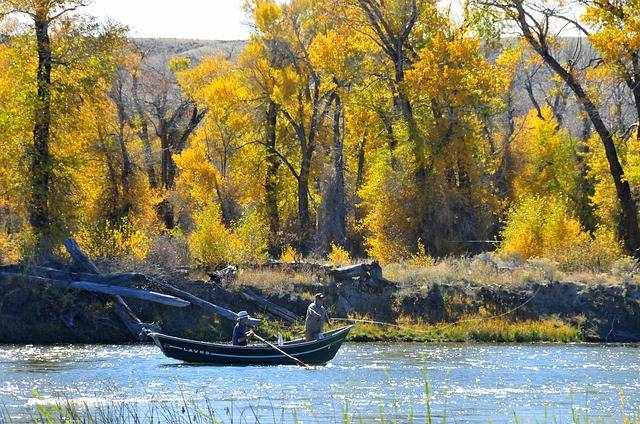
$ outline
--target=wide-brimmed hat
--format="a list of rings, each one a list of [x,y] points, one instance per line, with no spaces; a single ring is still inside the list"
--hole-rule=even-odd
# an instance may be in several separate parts
[[[245,319],[249,317],[249,315],[247,311],[239,311],[237,315],[237,321],[239,321]]]

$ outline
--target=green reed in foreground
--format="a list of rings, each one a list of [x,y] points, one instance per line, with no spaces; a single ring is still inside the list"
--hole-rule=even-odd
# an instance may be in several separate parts
[[[296,407],[263,402],[255,404],[230,400],[223,403],[216,402],[217,406],[207,400],[197,403],[184,401],[180,402],[152,401],[145,405],[123,402],[113,402],[92,406],[71,401],[63,401],[53,404],[38,404],[29,411],[19,417],[10,416],[9,411],[0,407],[0,424],[154,424],[158,423],[171,424],[217,424],[268,423],[272,424],[299,423],[325,423],[340,424],[373,423],[397,424],[412,423],[439,424],[464,421],[465,417],[456,417],[454,413],[436,412],[432,405],[432,394],[430,385],[425,382],[423,399],[413,399],[403,404],[397,401],[390,401],[380,406],[378,413],[361,414],[349,405],[348,401],[341,405],[334,405],[331,410],[320,413],[310,404]],[[570,423],[575,424],[640,424],[640,410],[630,413],[625,412],[628,407],[621,396],[620,404],[611,408],[611,413],[615,416],[598,416],[575,407],[561,415],[554,414],[545,407],[543,417],[521,418],[516,411],[504,411],[504,415],[498,421],[519,424],[535,423],[540,424]]]

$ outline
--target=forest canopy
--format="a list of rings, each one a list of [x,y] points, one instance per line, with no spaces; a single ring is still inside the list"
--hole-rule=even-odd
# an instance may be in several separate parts
[[[160,242],[185,245],[192,263],[205,266],[314,256],[343,262],[364,256],[387,262],[494,251],[525,258],[548,257],[567,267],[603,267],[623,255],[640,257],[640,233],[637,202],[640,185],[640,36],[637,4],[628,1],[588,0],[577,3],[519,0],[473,0],[465,3],[461,15],[429,0],[247,0],[244,6],[254,29],[237,54],[170,55],[159,61],[139,40],[129,39],[125,28],[102,24],[84,12],[82,2],[71,0],[0,0],[0,247],[0,263],[54,256],[65,237],[74,236],[93,256],[145,258]]]

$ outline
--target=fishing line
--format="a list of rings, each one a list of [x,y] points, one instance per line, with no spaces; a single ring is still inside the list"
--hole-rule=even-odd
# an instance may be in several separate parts
[[[542,288],[540,285],[533,294],[528,299],[518,306],[500,314],[493,315],[488,317],[472,318],[460,320],[450,323],[440,325],[440,328],[448,328],[463,323],[488,321],[506,316],[522,308],[532,301],[535,298]],[[372,324],[402,328],[402,326],[397,324],[379,321],[347,318],[331,318],[331,320],[338,321],[368,323]]]

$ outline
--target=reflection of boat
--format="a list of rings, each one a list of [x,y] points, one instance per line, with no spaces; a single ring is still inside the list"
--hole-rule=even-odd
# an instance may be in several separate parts
[[[217,344],[179,338],[158,333],[149,333],[155,343],[167,357],[190,363],[203,363],[219,365],[295,365],[295,361],[270,346],[235,346],[227,344]],[[348,326],[343,328],[324,333],[322,338],[314,341],[294,340],[278,346],[282,351],[306,364],[324,364],[333,359],[353,326]]]

